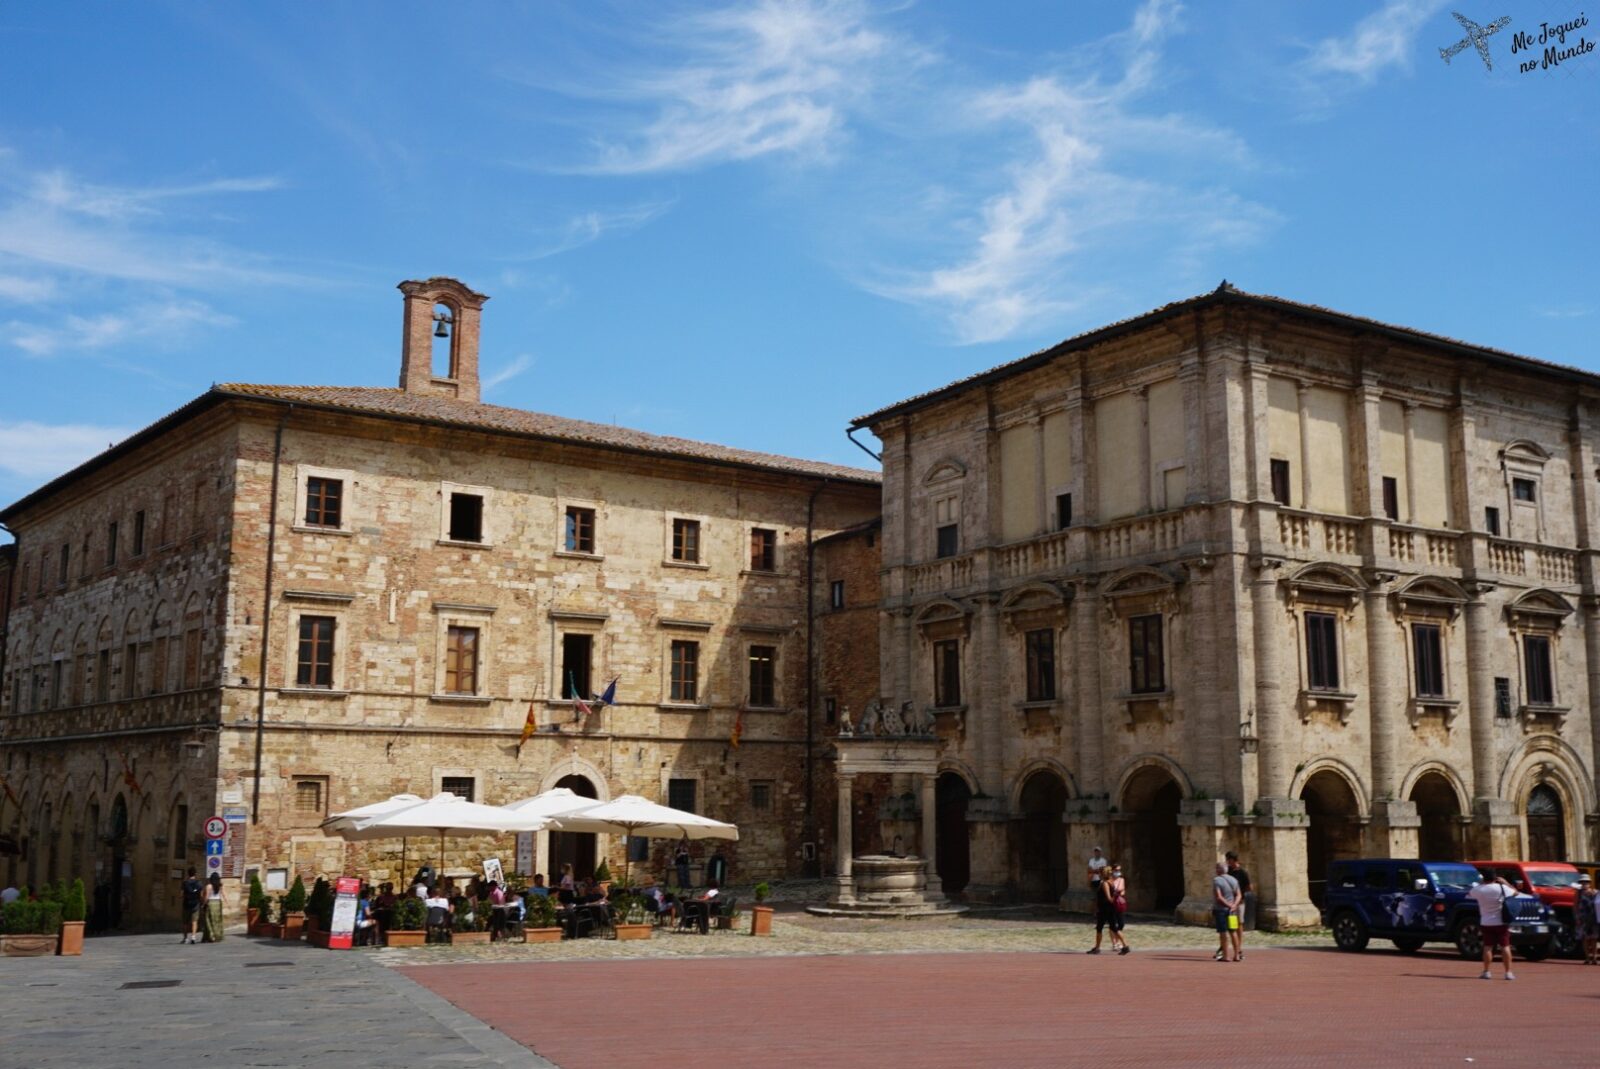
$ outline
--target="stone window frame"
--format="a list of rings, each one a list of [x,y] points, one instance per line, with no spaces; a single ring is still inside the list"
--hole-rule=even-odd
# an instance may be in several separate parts
[[[556,517],[553,553],[556,557],[580,560],[591,560],[600,561],[605,559],[604,532],[606,527],[604,503],[598,500],[558,494],[556,501]],[[593,551],[566,549],[566,534],[567,514],[570,509],[587,509],[593,512]]]
[[[1447,731],[1452,729],[1462,703],[1459,694],[1464,680],[1456,678],[1465,671],[1457,667],[1458,658],[1452,654],[1462,638],[1459,625],[1462,610],[1469,599],[1466,593],[1447,580],[1424,576],[1414,580],[1393,595],[1395,618],[1402,631],[1408,718],[1414,730],[1419,726],[1425,713],[1441,714]],[[1416,676],[1414,624],[1431,624],[1439,626],[1441,671],[1444,695],[1426,696],[1416,694]]]
[[[926,560],[947,559],[961,556],[965,551],[962,529],[964,482],[967,471],[965,465],[955,459],[946,457],[935,462],[923,480],[924,492],[927,501]],[[947,558],[939,558],[938,531],[942,526],[956,526],[956,551]],[[948,523],[940,523],[940,507],[948,502],[952,504]]]
[[[564,673],[565,653],[564,639],[568,635],[584,635],[591,639],[590,652],[589,679],[591,692],[603,673],[597,668],[603,649],[603,639],[610,613],[594,613],[551,609],[548,615],[552,625],[551,653],[549,671],[551,680],[546,692],[552,696],[545,705],[571,707],[577,705],[574,700],[564,696],[566,681]],[[564,522],[565,512],[564,507],[561,514]]]
[[[712,675],[706,655],[713,624],[703,621],[663,618],[658,620],[660,650],[661,680],[658,705],[663,709],[695,712],[711,709],[711,691]],[[695,642],[699,648],[696,657],[695,698],[691,703],[672,698],[672,644],[678,641]]]
[[[288,624],[282,639],[285,670],[279,693],[330,698],[342,698],[348,695],[348,612],[355,595],[349,594],[291,589],[284,591],[283,598],[288,604]],[[298,660],[301,618],[308,617],[330,617],[334,619],[334,644],[332,656],[332,683],[329,688],[298,684]]]
[[[1560,670],[1561,644],[1566,620],[1574,611],[1573,606],[1558,594],[1539,587],[1524,593],[1505,606],[1505,616],[1517,666],[1514,685],[1521,700],[1514,704],[1514,711],[1525,732],[1531,732],[1541,720],[1551,724],[1559,734],[1572,707],[1563,703],[1562,674]],[[1549,646],[1552,701],[1548,703],[1534,703],[1529,700],[1525,639],[1529,637],[1545,638]]]
[[[1141,707],[1154,707],[1165,723],[1170,724],[1176,720],[1175,655],[1179,648],[1175,640],[1176,618],[1182,613],[1176,580],[1155,568],[1134,568],[1112,579],[1102,593],[1102,607],[1108,627],[1104,629],[1105,642],[1102,648],[1102,677],[1122,681],[1120,687],[1109,696],[1123,708],[1123,726],[1131,728]],[[1160,615],[1163,665],[1163,689],[1156,691],[1133,692],[1130,679],[1132,648],[1127,624],[1133,617]],[[1104,674],[1106,664],[1114,665],[1109,676]]]
[[[1545,499],[1545,467],[1550,459],[1550,454],[1534,442],[1518,438],[1499,451],[1505,508],[1503,514],[1505,537],[1526,542],[1543,542],[1545,538],[1546,520],[1544,507]],[[1514,492],[1514,483],[1519,480],[1528,480],[1534,484],[1534,498],[1531,502],[1518,499]],[[1533,513],[1535,530],[1530,532],[1521,529],[1524,523],[1519,517],[1530,511]]]
[[[1302,723],[1308,723],[1318,708],[1334,711],[1338,716],[1341,726],[1348,725],[1359,694],[1350,687],[1352,678],[1347,653],[1349,631],[1366,584],[1353,573],[1341,567],[1314,563],[1284,581],[1287,593],[1286,608],[1293,624],[1297,655],[1298,705]],[[1335,659],[1340,683],[1334,688],[1313,688],[1310,681],[1308,613],[1335,616]]]
[[[284,826],[295,828],[317,828],[330,812],[332,778],[326,774],[294,771],[288,777],[288,788],[285,792],[280,818]],[[298,803],[301,784],[314,784],[319,788],[321,809],[315,814],[301,812]]]
[[[493,488],[486,486],[440,481],[437,545],[483,550],[492,549],[496,543],[496,526],[493,521],[495,514]],[[451,539],[451,496],[457,493],[479,496],[483,501],[480,519],[481,541],[464,541]]]
[[[949,598],[940,598],[926,605],[919,611],[915,624],[920,639],[915,655],[917,663],[913,670],[913,698],[936,718],[954,716],[959,725],[969,707],[972,678],[968,658],[972,651],[970,611]],[[935,646],[939,641],[958,641],[958,663],[961,682],[961,700],[957,705],[943,706],[937,705]]]
[[[432,794],[437,795],[444,791],[443,781],[448,778],[457,778],[473,780],[474,802],[487,805],[484,795],[484,789],[488,781],[482,768],[458,766],[436,766],[431,770]]]
[[[1071,689],[1065,676],[1070,660],[1070,650],[1067,644],[1067,629],[1070,624],[1069,605],[1071,595],[1050,583],[1030,583],[1007,593],[1000,608],[1002,620],[1013,641],[1005,644],[1007,662],[1001,671],[1008,690],[1019,691],[1021,696],[1011,701],[1012,707],[1021,710],[1032,720],[1046,714],[1054,715],[1066,705]],[[1054,663],[1052,677],[1054,697],[1046,699],[1029,699],[1027,689],[1027,634],[1042,629],[1052,633]]]
[[[432,604],[434,616],[434,658],[432,688],[428,700],[441,703],[488,705],[492,703],[493,635],[492,621],[496,607],[440,602]],[[476,675],[476,691],[472,694],[449,693],[445,690],[448,632],[453,627],[478,628]]]
[[[740,647],[743,655],[742,667],[743,701],[741,707],[746,710],[765,713],[786,711],[787,690],[784,677],[786,654],[785,647],[789,629],[745,625],[738,628],[743,634]],[[751,650],[758,646],[770,648],[773,652],[773,700],[771,704],[754,704],[751,699],[750,686],[750,662]]]
[[[781,525],[768,521],[751,521],[743,524],[743,555],[742,574],[769,576],[782,574],[787,555],[785,548],[784,531]],[[773,536],[772,568],[756,568],[752,559],[754,533],[759,530],[771,532]]]
[[[662,567],[710,571],[709,535],[711,528],[709,515],[670,510],[663,513],[662,536]],[[691,521],[698,524],[697,545],[697,557],[693,560],[679,560],[673,558],[674,526],[678,520]]]
[[[353,517],[355,499],[354,490],[356,484],[355,471],[308,464],[297,464],[295,470],[295,482],[291,530],[296,532],[340,536],[349,536],[354,534]],[[341,483],[340,522],[337,526],[307,524],[305,516],[305,506],[310,478],[338,479]]]

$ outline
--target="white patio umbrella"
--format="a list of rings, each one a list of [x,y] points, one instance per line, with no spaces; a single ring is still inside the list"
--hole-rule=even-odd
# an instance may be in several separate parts
[[[589,820],[583,811],[600,804],[598,800],[580,795],[568,788],[556,787],[534,796],[507,803],[502,808],[522,815],[543,817],[550,820],[550,828],[570,832],[611,834],[615,829],[609,822]]]
[[[608,802],[598,803],[583,809],[572,818],[605,826],[603,830],[653,838],[674,838],[739,840],[738,828],[734,825],[655,803],[636,795],[622,795]],[[631,858],[625,861],[625,875],[629,872]]]
[[[444,866],[444,839],[448,836],[456,837],[508,832],[537,831],[549,824],[548,818],[511,812],[503,808],[471,802],[446,791],[427,800],[355,821],[351,827],[337,832],[349,839],[371,839],[430,835],[437,834],[440,840],[441,872]]]
[[[331,815],[319,825],[325,833],[338,834],[349,842],[359,836],[347,835],[345,831],[353,831],[359,821],[418,804],[426,800],[417,795],[409,793],[401,793],[384,800]],[[400,868],[401,880],[405,878],[408,839],[402,835],[402,859]]]

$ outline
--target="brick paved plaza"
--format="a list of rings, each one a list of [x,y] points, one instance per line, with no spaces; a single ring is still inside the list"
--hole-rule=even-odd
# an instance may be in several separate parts
[[[793,915],[781,916],[774,939],[662,934],[643,944],[591,939],[557,945],[330,953],[303,945],[231,937],[218,946],[184,947],[168,934],[91,939],[82,959],[0,959],[0,1069],[152,1069],[194,1064],[265,1067],[335,1064],[344,1069],[462,1066],[598,1069],[645,1065],[780,1066],[1227,1066],[1505,1066],[1594,1064],[1600,972],[1569,961],[1519,965],[1516,984],[1478,981],[1476,968],[1443,948],[1408,957],[1378,945],[1360,956],[1337,953],[1323,937],[1254,936],[1245,963],[1212,962],[1206,931],[1147,923],[1130,928],[1137,952],[1124,958],[1084,955],[1093,930],[1078,921],[1023,913],[927,924],[838,922]],[[176,987],[123,989],[124,984],[172,980]]]

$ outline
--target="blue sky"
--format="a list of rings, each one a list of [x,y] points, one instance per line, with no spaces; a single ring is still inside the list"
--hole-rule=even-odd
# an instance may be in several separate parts
[[[8,501],[220,381],[393,385],[398,371],[399,280],[447,273],[490,295],[482,344],[487,401],[818,459],[866,463],[842,435],[851,417],[1101,324],[1232,281],[1237,285],[1600,371],[1599,51],[1521,74],[1511,34],[1580,17],[1576,0],[1453,5],[1481,23],[1512,18],[1489,42],[1492,71],[1469,48],[1446,65],[1438,50],[1463,36],[1449,5],[1421,0],[1351,3],[858,3],[429,5],[347,2],[336,4],[0,3],[0,361],[0,498]]]

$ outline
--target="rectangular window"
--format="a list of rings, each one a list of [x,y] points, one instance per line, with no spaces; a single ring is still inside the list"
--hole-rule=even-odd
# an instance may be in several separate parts
[[[833,580],[830,585],[830,608],[834,610],[842,610],[845,605],[845,580]]]
[[[1530,704],[1554,704],[1555,698],[1554,691],[1550,639],[1544,636],[1526,635],[1523,639],[1527,699]]]
[[[774,571],[776,567],[776,532],[770,529],[754,528],[751,532],[750,559],[750,569],[754,571]]]
[[[184,653],[183,676],[185,689],[194,689],[200,686],[200,661],[202,632],[198,627],[187,631],[184,636]]]
[[[161,518],[161,545],[171,545],[176,539],[176,495],[169,493],[164,496]]]
[[[53,660],[51,667],[51,681],[50,686],[51,704],[56,707],[62,707],[69,704],[69,698],[64,689],[64,660]]]
[[[481,495],[456,492],[452,492],[450,498],[450,520],[448,540],[459,542],[483,542],[483,499]]]
[[[130,643],[125,646],[122,663],[122,695],[124,699],[131,699],[138,696],[138,647],[136,643]]]
[[[1056,495],[1056,515],[1057,529],[1065,529],[1071,526],[1073,518],[1072,503],[1072,493],[1064,493]]]
[[[107,531],[106,552],[105,562],[107,567],[115,565],[117,561],[118,547],[118,525],[116,521],[112,521],[108,525]]]
[[[1497,718],[1510,719],[1513,715],[1511,695],[1511,680],[1507,677],[1494,677],[1495,714]]]
[[[1290,505],[1290,466],[1288,460],[1270,459],[1270,474],[1272,498],[1278,503],[1284,505]]]
[[[341,526],[343,480],[310,475],[307,479],[304,523],[309,526],[336,528]]]
[[[768,780],[751,781],[751,809],[760,812],[766,812],[772,810],[773,781]]]
[[[171,832],[171,857],[176,860],[180,860],[186,857],[186,851],[189,823],[187,805],[180,804],[175,807],[173,825]]]
[[[960,641],[951,639],[938,641],[933,644],[934,670],[934,704],[939,707],[953,707],[961,705],[961,682]]]
[[[151,678],[150,689],[152,694],[159,694],[165,692],[167,685],[167,678],[169,651],[168,639],[164,636],[154,639],[151,667]]]
[[[91,569],[91,555],[90,550],[91,546],[90,537],[85,534],[80,551],[80,566],[81,578],[86,579],[89,577]]]
[[[445,693],[473,695],[478,693],[479,629],[474,627],[450,626],[447,631],[445,663]]]
[[[1522,478],[1513,478],[1512,483],[1513,496],[1515,500],[1529,503],[1536,501],[1536,485],[1534,480]]]
[[[825,724],[829,725],[833,725],[837,723],[838,716],[837,711],[837,700],[831,696],[824,699]]]
[[[296,681],[298,686],[314,688],[333,688],[333,657],[336,622],[333,617],[315,616],[301,616],[299,623],[299,637]]]
[[[58,585],[63,587],[68,584],[70,557],[70,546],[64,543],[59,547],[58,570]]]
[[[1165,688],[1163,636],[1163,620],[1160,613],[1133,617],[1128,620],[1131,690],[1135,694],[1162,692]]]
[[[698,781],[691,779],[668,779],[667,805],[671,808],[686,812],[697,813],[697,791]]]
[[[95,678],[95,701],[100,702],[110,701],[111,653],[109,649],[101,649],[98,655]]]
[[[1412,631],[1416,697],[1441,697],[1445,696],[1442,656],[1442,642],[1440,626],[1432,624],[1412,624]]]
[[[1493,536],[1499,536],[1501,533],[1500,516],[1500,510],[1495,507],[1486,507],[1485,512],[1485,529],[1487,533]]]
[[[143,509],[135,512],[132,536],[132,555],[136,557],[142,556],[145,550],[146,520],[146,513]]]
[[[296,816],[307,817],[322,817],[324,808],[324,797],[323,782],[319,779],[297,779],[294,783],[294,808]]]
[[[1382,494],[1384,515],[1389,519],[1395,521],[1399,519],[1397,478],[1385,476],[1382,480]]]
[[[698,699],[698,643],[691,640],[673,640],[670,650],[670,686],[669,697],[672,702],[695,703]]]
[[[672,541],[671,560],[697,564],[700,560],[700,523],[696,520],[676,518],[672,521]]]
[[[1024,636],[1026,669],[1026,700],[1031,702],[1052,701],[1056,698],[1054,631],[1048,628],[1027,631]]]
[[[475,801],[475,777],[469,776],[443,776],[441,780],[441,791],[452,794],[467,801]]]
[[[205,497],[205,484],[202,480],[196,482],[193,488],[191,504],[190,527],[192,536],[198,536],[203,532],[204,516],[203,506]]]
[[[749,690],[748,705],[755,707],[764,707],[768,708],[776,706],[775,680],[776,650],[775,646],[750,646],[748,656],[748,674]]]
[[[564,549],[568,552],[591,554],[595,553],[595,510],[590,508],[576,507],[568,507],[565,512]]]
[[[562,669],[561,692],[565,699],[581,698],[587,702],[592,696],[591,662],[593,643],[593,636],[586,634],[564,634],[562,638]]]
[[[1337,640],[1337,617],[1330,613],[1306,613],[1304,617],[1306,634],[1307,676],[1309,689],[1335,691],[1339,689],[1340,679]]]
[[[947,558],[956,556],[959,551],[959,527],[955,524],[949,524],[938,527],[936,531],[936,558]]]

